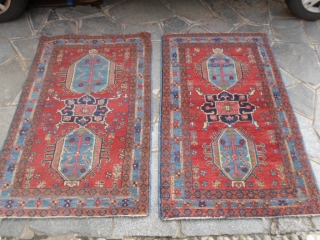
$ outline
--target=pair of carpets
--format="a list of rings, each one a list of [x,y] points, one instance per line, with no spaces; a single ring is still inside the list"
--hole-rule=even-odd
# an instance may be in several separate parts
[[[165,35],[163,41],[163,71],[161,125],[160,202],[162,219],[190,218],[257,217],[316,214],[320,212],[319,193],[304,148],[301,136],[274,58],[265,34],[253,33],[249,34],[213,34]],[[149,206],[149,177],[151,110],[151,40],[149,32],[129,35],[82,36],[74,35],[41,38],[40,44],[0,159],[1,194],[0,217],[72,217],[147,216]]]

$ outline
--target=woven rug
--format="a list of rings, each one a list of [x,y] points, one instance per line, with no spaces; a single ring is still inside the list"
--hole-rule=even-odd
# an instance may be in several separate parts
[[[209,34],[165,35],[163,45],[163,76],[161,145],[161,217],[165,219],[188,218],[237,218],[316,214],[320,213],[319,194],[304,147],[301,135],[273,54],[266,35],[258,33],[248,34]]]
[[[42,37],[29,77],[23,90],[20,102],[4,147],[0,162],[1,180],[1,194],[0,217],[49,217],[128,216],[143,216],[148,214],[149,190],[150,122],[150,93],[151,89],[150,80],[151,41],[149,32],[133,35],[88,36],[74,35],[50,37]]]

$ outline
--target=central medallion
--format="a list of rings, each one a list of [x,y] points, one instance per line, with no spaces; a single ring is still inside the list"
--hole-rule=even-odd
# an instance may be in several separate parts
[[[252,93],[246,94],[233,94],[226,91],[221,92],[218,94],[211,94],[205,95],[197,89],[198,95],[204,96],[205,102],[200,108],[202,112],[206,113],[206,121],[204,125],[204,129],[206,129],[210,123],[221,122],[227,124],[230,128],[233,123],[239,122],[252,122],[258,128],[257,122],[253,120],[253,114],[257,107],[249,102],[249,97],[247,96]]]
[[[90,95],[86,95],[79,98],[75,98],[64,100],[65,107],[58,111],[61,115],[61,121],[56,125],[57,129],[61,123],[75,123],[82,127],[86,126],[89,123],[100,123],[105,125],[105,127],[109,127],[106,121],[106,115],[113,110],[108,107],[108,101],[111,100],[117,99],[121,96],[114,98],[96,98]],[[62,101],[59,98],[58,100]]]

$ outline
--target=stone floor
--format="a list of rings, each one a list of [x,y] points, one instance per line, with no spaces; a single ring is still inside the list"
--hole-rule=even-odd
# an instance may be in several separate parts
[[[152,181],[151,192],[152,200],[149,217],[139,218],[60,219],[26,220],[1,220],[0,225],[0,236],[27,239],[43,239],[49,236],[65,236],[60,239],[77,239],[72,233],[89,237],[122,238],[128,236],[159,236],[178,237],[220,235],[251,234],[252,239],[272,239],[264,236],[270,236],[275,239],[289,239],[278,235],[296,232],[315,232],[320,230],[320,217],[279,218],[224,220],[187,220],[162,222],[158,217],[158,137],[161,67],[161,34],[166,33],[234,32],[267,32],[282,71],[283,78],[303,134],[305,145],[318,181],[320,181],[320,22],[307,22],[294,18],[281,0],[133,0],[105,0],[100,8],[85,6],[70,7],[52,9],[48,8],[38,8],[28,9],[24,15],[15,21],[0,24],[0,110],[0,147],[4,141],[19,99],[20,92],[25,81],[41,34],[54,35],[71,33],[83,34],[132,33],[149,30],[152,34],[153,46],[152,71],[153,91],[153,120],[151,174]]]

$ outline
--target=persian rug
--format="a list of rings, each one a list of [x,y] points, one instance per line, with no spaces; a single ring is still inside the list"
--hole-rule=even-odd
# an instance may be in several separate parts
[[[160,181],[161,199],[161,217],[165,219],[190,218],[235,218],[320,214],[319,194],[304,147],[301,135],[266,34],[258,33],[165,35],[163,43],[163,75],[161,131],[161,177]]]
[[[41,38],[37,53],[29,76],[21,96],[20,102],[4,147],[0,162],[1,182],[0,217],[39,217],[144,216],[148,214],[149,190],[150,124],[151,117],[150,104],[151,84],[150,80],[151,40],[149,32],[132,35],[116,35],[94,36],[71,35]]]

